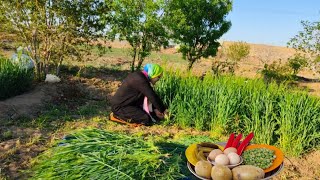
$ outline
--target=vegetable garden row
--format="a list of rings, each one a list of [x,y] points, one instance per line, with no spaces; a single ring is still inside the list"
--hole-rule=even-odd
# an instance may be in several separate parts
[[[200,130],[209,130],[218,135],[227,135],[233,132],[240,132],[247,134],[252,131],[255,133],[255,143],[276,145],[282,149],[286,154],[296,156],[303,154],[306,151],[319,145],[320,135],[320,102],[319,98],[310,96],[305,92],[296,90],[284,84],[279,85],[275,83],[265,84],[262,79],[250,80],[232,76],[224,76],[216,77],[209,74],[202,79],[188,74],[183,74],[179,72],[168,72],[157,86],[157,90],[161,96],[165,103],[169,105],[171,116],[167,123],[173,123],[183,127],[194,127]]]
[[[276,145],[288,155],[297,156],[311,149],[319,146],[320,128],[320,99],[310,96],[305,92],[295,90],[283,84],[279,85],[271,83],[267,85],[261,80],[249,80],[242,78],[230,76],[222,76],[218,77],[207,75],[203,79],[187,74],[182,74],[178,72],[167,72],[157,86],[157,91],[169,106],[170,112],[170,118],[165,121],[165,125],[174,124],[184,127],[193,127],[203,131],[208,130],[217,135],[227,135],[233,132],[248,134],[253,131],[255,135],[254,143]],[[126,135],[113,132],[95,129],[77,131],[71,134],[37,158],[33,167],[30,171],[31,179],[77,179],[81,178],[88,179],[182,179],[190,175],[186,167],[186,158],[183,153],[189,145],[196,142],[211,142],[220,141],[213,137],[196,137],[196,139],[168,139],[161,137],[144,137],[133,135]]]

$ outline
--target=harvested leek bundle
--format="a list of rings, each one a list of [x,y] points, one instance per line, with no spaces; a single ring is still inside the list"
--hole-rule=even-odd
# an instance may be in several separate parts
[[[179,161],[172,159],[165,154],[161,154],[157,146],[150,141],[144,141],[143,139],[101,130],[94,129],[92,130],[82,130],[67,137],[64,141],[60,142],[60,146],[51,148],[39,157],[32,170],[32,175],[31,179],[101,179],[119,179],[123,180],[128,179],[177,179],[185,177],[179,171]]]

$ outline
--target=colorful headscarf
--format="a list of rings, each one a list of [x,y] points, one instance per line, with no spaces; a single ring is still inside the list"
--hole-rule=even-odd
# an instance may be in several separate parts
[[[160,76],[163,72],[163,71],[162,67],[157,64],[147,64],[144,66],[144,70],[147,74],[150,79],[153,78]]]

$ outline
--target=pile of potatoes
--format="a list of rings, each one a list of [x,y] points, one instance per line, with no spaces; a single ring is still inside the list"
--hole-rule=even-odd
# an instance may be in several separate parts
[[[195,170],[196,174],[204,178],[216,180],[256,180],[263,179],[265,175],[264,171],[261,169],[257,167],[249,165],[241,165],[236,167],[231,170],[227,167],[223,165],[217,165],[213,166],[210,162],[202,160],[199,160],[195,166]]]
[[[226,149],[222,152],[220,149],[215,149],[211,151],[208,157],[211,160],[215,162],[215,164],[220,165],[235,165],[240,163],[240,157],[237,153],[237,149],[233,147],[230,147]]]

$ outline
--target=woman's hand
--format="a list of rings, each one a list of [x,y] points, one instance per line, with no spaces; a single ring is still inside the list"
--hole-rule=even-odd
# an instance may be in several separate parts
[[[156,109],[154,110],[157,117],[162,120],[166,117],[168,116],[168,110],[166,109],[162,114],[160,111]]]
[[[163,114],[164,114],[164,116],[166,119],[169,115],[168,109],[166,109]]]

